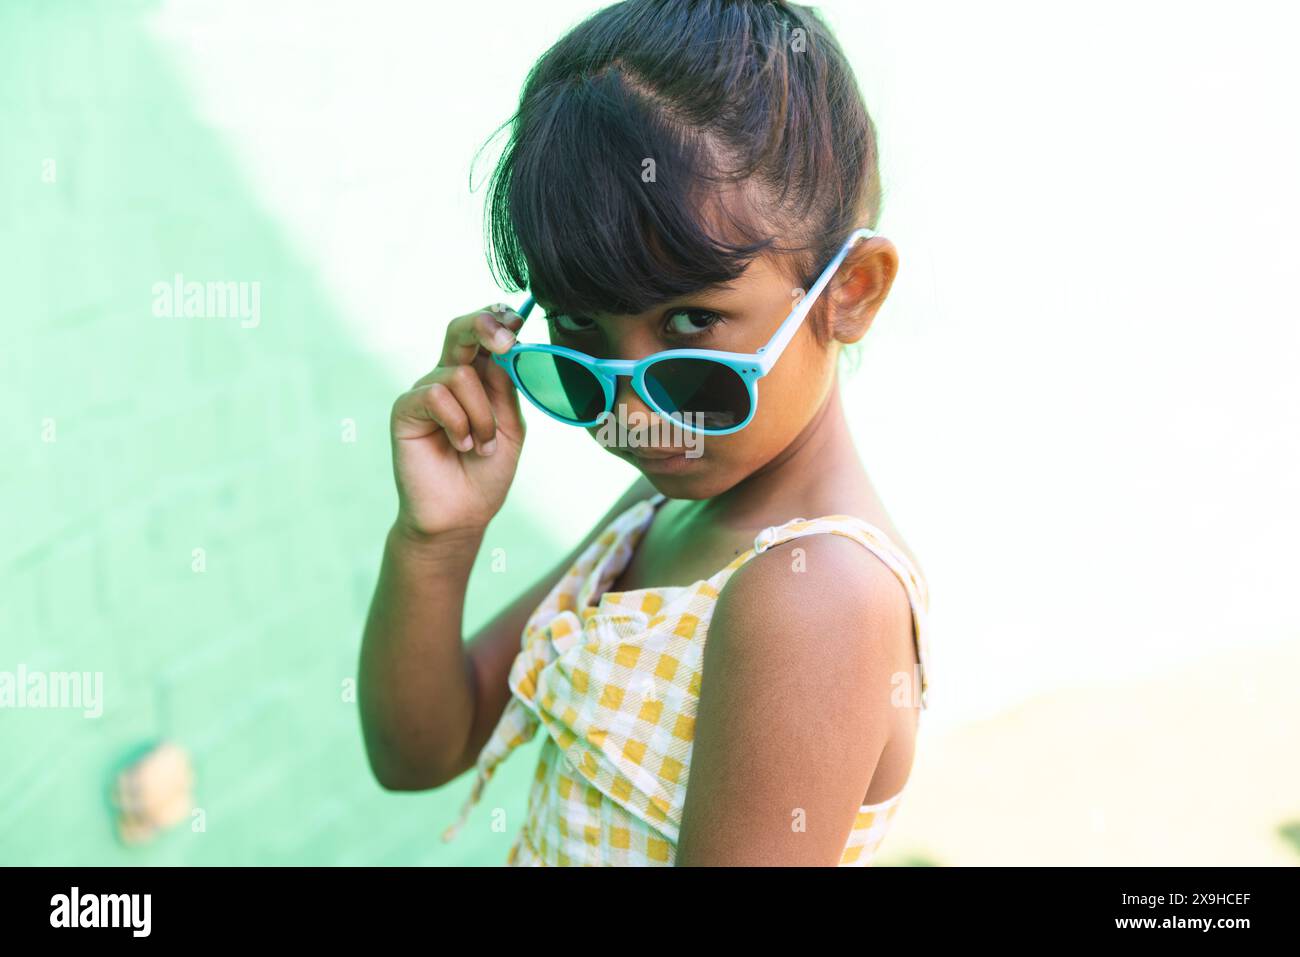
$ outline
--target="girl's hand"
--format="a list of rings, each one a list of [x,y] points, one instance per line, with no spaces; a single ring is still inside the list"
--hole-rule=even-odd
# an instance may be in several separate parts
[[[512,346],[523,318],[502,304],[457,317],[448,325],[440,364],[395,401],[391,416],[394,473],[399,497],[398,530],[420,541],[451,532],[481,532],[502,506],[515,474],[525,432],[518,397],[508,373],[493,361],[490,353],[503,353]]]

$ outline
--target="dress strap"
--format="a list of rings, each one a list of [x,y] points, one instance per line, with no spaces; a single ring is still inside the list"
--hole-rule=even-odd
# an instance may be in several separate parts
[[[896,575],[906,592],[912,612],[914,638],[918,661],[919,706],[925,710],[929,705],[929,683],[931,664],[929,642],[929,593],[927,581],[911,559],[878,527],[856,516],[841,514],[833,514],[812,519],[796,518],[778,526],[771,526],[758,533],[751,548],[737,557],[710,581],[719,593],[733,573],[755,556],[779,544],[808,535],[824,533],[836,534],[856,540],[879,558]]]

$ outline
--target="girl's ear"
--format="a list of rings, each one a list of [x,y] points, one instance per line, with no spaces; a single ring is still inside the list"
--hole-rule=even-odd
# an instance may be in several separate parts
[[[835,340],[845,344],[856,342],[866,334],[876,314],[888,295],[899,265],[897,249],[888,238],[876,236],[856,244],[844,260],[828,290],[832,310],[831,323],[832,335]]]

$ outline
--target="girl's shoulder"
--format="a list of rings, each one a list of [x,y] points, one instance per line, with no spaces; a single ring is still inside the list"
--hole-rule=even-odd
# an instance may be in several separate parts
[[[832,654],[877,653],[901,666],[914,659],[918,666],[917,696],[920,707],[927,707],[929,652],[929,591],[927,581],[912,556],[878,526],[852,514],[830,514],[811,519],[797,518],[759,531],[752,549],[737,558],[719,577],[716,610],[724,621],[741,621],[747,631],[761,621],[777,622],[777,634],[803,633],[822,636],[820,650]]]
[[[830,595],[840,593],[869,594],[878,603],[881,598],[902,598],[901,607],[907,608],[914,597],[929,600],[924,578],[911,553],[877,525],[855,515],[837,513],[810,518],[799,517],[762,529],[754,538],[753,546],[730,565],[726,581],[747,567],[746,577],[787,593],[812,592],[802,597],[815,598],[824,591]]]
[[[715,581],[716,594],[708,641],[745,656],[772,657],[772,661],[797,662],[805,675],[826,675],[825,669],[849,668],[858,682],[866,682],[885,690],[895,675],[912,667],[913,643],[922,639],[928,600],[923,583],[903,555],[850,516],[825,516],[815,519],[800,519],[764,530],[749,553],[741,556]],[[919,642],[915,660],[924,663]],[[919,694],[924,701],[924,674]]]

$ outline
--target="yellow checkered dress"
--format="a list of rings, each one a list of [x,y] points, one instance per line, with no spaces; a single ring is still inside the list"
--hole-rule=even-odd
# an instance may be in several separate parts
[[[800,518],[761,531],[751,548],[713,576],[690,585],[605,592],[629,562],[635,546],[665,496],[660,492],[619,514],[568,571],[530,618],[508,679],[512,695],[495,730],[478,757],[476,781],[458,817],[442,835],[447,842],[460,830],[499,763],[519,746],[532,739],[540,723],[548,732],[530,791],[527,818],[510,851],[507,864],[519,866],[566,865],[672,865],[687,785],[707,626],[720,591],[731,574],[754,555],[789,539],[816,533],[840,534],[858,541],[887,563],[903,583],[911,604],[918,655],[919,706],[927,708],[927,586],[918,570],[881,530],[851,515],[832,515],[810,520]],[[881,803],[861,806],[839,866],[867,866],[887,831],[903,791]]]

